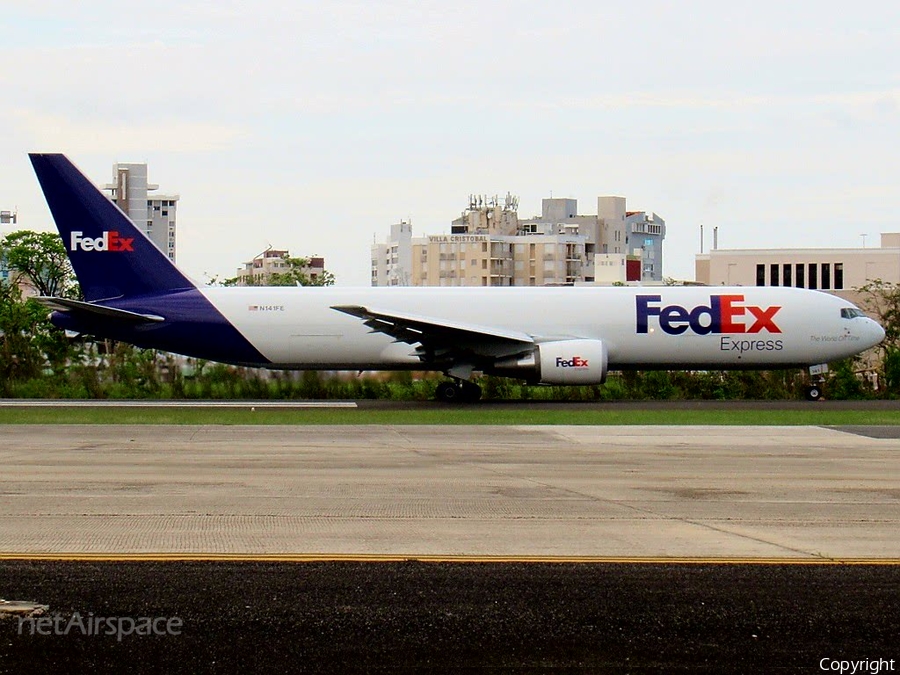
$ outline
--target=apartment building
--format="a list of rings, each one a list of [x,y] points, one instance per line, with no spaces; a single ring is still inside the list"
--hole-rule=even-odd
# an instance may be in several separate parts
[[[626,212],[624,197],[599,197],[597,215],[578,214],[576,199],[552,198],[542,200],[542,214],[523,220],[518,217],[518,199],[507,193],[505,198],[470,195],[468,207],[451,224],[451,233],[413,238],[411,223],[404,221],[392,226],[389,241],[372,245],[371,278],[373,286],[407,285],[424,286],[536,286],[637,281],[660,281],[662,277],[662,244],[665,234],[665,222],[655,214],[648,216],[643,212]]]
[[[176,258],[176,211],[179,195],[149,194],[160,187],[156,184],[148,183],[148,169],[146,163],[115,163],[113,167],[113,182],[105,185],[105,189],[110,191],[112,200],[153,242],[162,251],[174,262]]]
[[[237,286],[253,286],[268,285],[272,274],[286,273],[291,270],[291,265],[286,259],[290,257],[289,250],[281,250],[269,248],[254,257],[237,270]],[[308,265],[302,268],[301,272],[305,274],[314,284],[325,271],[325,262],[323,257],[310,257],[308,261]]]
[[[15,225],[17,222],[17,213],[6,210],[0,212],[0,225],[4,226],[3,230],[0,230],[0,238],[5,237],[8,233],[6,230],[9,225]],[[7,261],[1,250],[0,252],[0,282],[4,283],[9,281],[10,277],[10,273]]]

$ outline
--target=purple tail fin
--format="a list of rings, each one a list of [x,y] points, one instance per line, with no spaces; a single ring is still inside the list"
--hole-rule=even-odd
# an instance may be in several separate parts
[[[131,297],[194,288],[194,284],[169,260],[123,212],[104,195],[62,154],[30,154],[31,161],[85,297],[88,302],[124,297]]]

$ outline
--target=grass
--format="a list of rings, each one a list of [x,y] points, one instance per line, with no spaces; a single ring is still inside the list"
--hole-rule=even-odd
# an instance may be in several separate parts
[[[406,425],[422,424],[441,425],[752,425],[900,425],[900,410],[839,410],[812,405],[807,409],[726,409],[720,408],[680,410],[676,409],[641,410],[579,409],[492,409],[486,406],[467,406],[456,409],[439,408],[431,409],[258,409],[192,409],[188,403],[183,408],[163,409],[105,408],[0,408],[0,424],[163,424],[186,425],[310,425],[383,424]]]

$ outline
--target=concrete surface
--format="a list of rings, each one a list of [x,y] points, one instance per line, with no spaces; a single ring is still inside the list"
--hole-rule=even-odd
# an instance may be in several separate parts
[[[297,427],[9,425],[0,427],[0,553],[279,553],[645,557],[713,557],[807,559],[900,559],[900,445],[897,440],[816,427],[472,427],[383,426]]]

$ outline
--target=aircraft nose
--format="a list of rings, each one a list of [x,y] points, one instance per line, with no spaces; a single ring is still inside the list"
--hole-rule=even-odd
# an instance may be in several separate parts
[[[871,328],[872,342],[872,346],[879,344],[885,337],[886,333],[884,328],[877,322],[873,320],[870,320]]]

